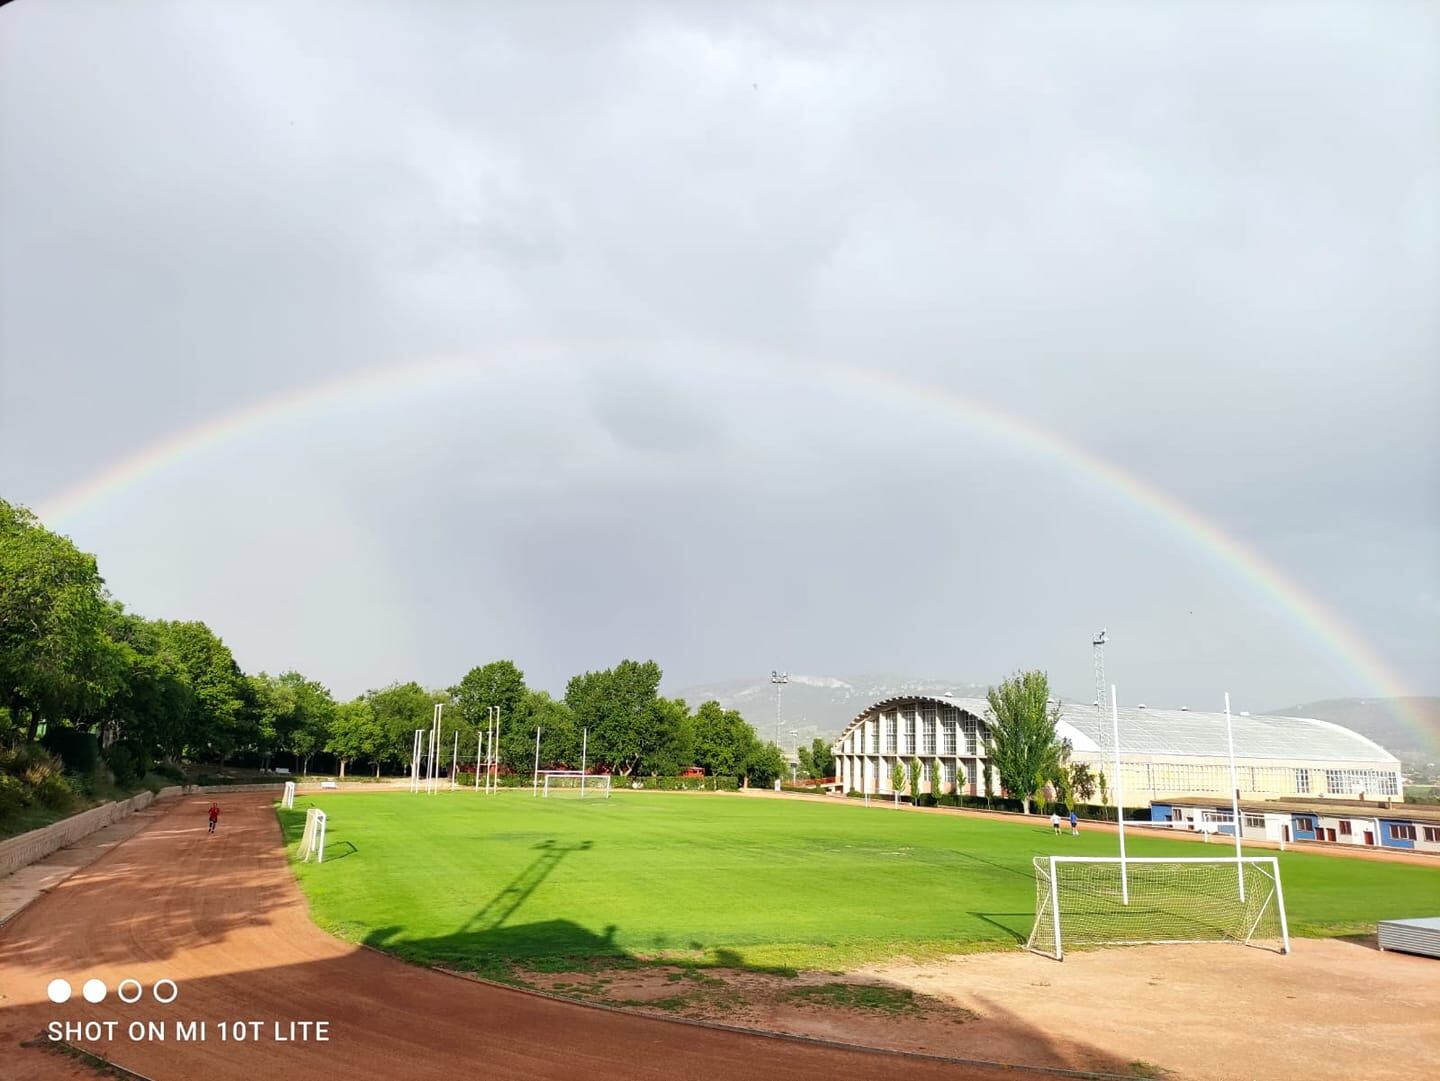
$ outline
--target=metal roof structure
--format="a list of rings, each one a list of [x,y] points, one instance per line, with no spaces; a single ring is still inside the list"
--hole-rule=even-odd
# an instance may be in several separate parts
[[[1374,742],[1343,726],[1318,719],[1232,713],[1236,758],[1308,761],[1373,763],[1399,769],[1398,759]],[[1224,712],[1122,707],[1118,710],[1121,750],[1123,755],[1223,757],[1228,755]],[[1070,741],[1075,751],[1113,753],[1111,709],[1087,704],[1061,702],[1057,735]],[[984,720],[990,707],[985,699],[921,694],[910,694],[884,699],[869,706],[848,723],[840,738],[866,717],[908,702],[954,707]]]

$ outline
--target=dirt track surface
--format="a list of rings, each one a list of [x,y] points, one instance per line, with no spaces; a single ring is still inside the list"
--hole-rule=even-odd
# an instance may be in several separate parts
[[[268,1081],[273,1078],[448,1078],[476,1070],[503,1079],[724,1079],[766,1076],[798,1080],[871,1077],[1036,1081],[1047,1074],[884,1055],[681,1024],[554,1001],[447,976],[341,942],[314,928],[288,865],[268,793],[226,798],[219,833],[207,836],[203,811],[209,799],[183,798],[155,812],[147,828],[28,907],[0,931],[0,1074],[12,1081],[86,1076],[74,1063],[48,1051],[19,1048],[53,1021],[117,1020],[116,1037],[71,1041],[156,1081]],[[205,1042],[134,1042],[125,1027],[133,1020],[204,1020],[208,1027]],[[273,1042],[273,1025],[308,1019],[331,1023],[327,1043]],[[264,1039],[222,1043],[217,1028],[220,1020],[262,1022]],[[147,989],[162,976],[178,983],[178,999],[168,1007],[151,1001]],[[114,990],[125,977],[140,981],[148,995],[134,1006],[119,1003]],[[70,980],[76,995],[62,1006],[49,1003],[45,986],[56,976]],[[111,995],[101,1004],[87,1004],[79,994],[84,980],[103,979]],[[977,1057],[959,1042],[955,1057]]]

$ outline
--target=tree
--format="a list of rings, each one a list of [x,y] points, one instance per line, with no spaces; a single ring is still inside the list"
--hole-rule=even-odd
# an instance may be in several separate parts
[[[894,802],[898,806],[900,794],[905,786],[906,780],[906,772],[903,764],[897,759],[893,767],[891,777]]]
[[[744,775],[753,787],[769,787],[778,779],[782,777],[785,771],[785,760],[782,752],[773,742],[762,744],[757,739],[750,749],[743,767]]]
[[[657,699],[655,706],[655,721],[656,729],[654,745],[646,754],[641,764],[641,772],[654,776],[676,776],[684,769],[695,764],[695,741],[694,724],[687,705],[682,699]]]
[[[533,759],[534,724],[527,714],[530,696],[523,673],[512,660],[502,659],[471,669],[451,693],[462,726],[461,739],[466,746],[475,746],[477,734],[490,732],[489,708],[499,707],[500,735],[497,748],[500,761],[508,768],[517,772],[527,772]]]
[[[941,766],[938,759],[932,760],[930,772],[930,792],[933,799],[937,801],[942,793],[943,776]]]
[[[918,806],[920,802],[921,788],[921,782],[923,771],[919,758],[912,758],[909,771],[909,785],[912,804]]]
[[[630,776],[664,741],[671,714],[660,706],[657,695],[661,674],[660,666],[653,661],[623,660],[612,669],[585,673],[571,678],[564,697],[578,725],[588,730],[589,749],[595,763],[621,775]]]
[[[1060,704],[1050,707],[1048,680],[1043,671],[1020,672],[987,691],[988,717],[992,747],[992,758],[1005,790],[1021,797],[1024,813],[1029,814],[1031,802],[1058,769],[1061,761],[1062,747],[1056,736],[1056,728],[1060,715]]]
[[[397,683],[382,689],[369,691],[366,696],[374,713],[379,732],[379,744],[374,753],[378,763],[409,764],[415,732],[418,728],[424,732],[424,754],[430,751],[429,741],[435,703],[448,700],[448,693],[428,691],[415,682]],[[442,729],[441,741],[434,749],[443,763],[446,732]]]
[[[371,702],[365,695],[336,707],[325,746],[326,750],[336,755],[339,761],[339,774],[344,777],[348,763],[358,760],[374,762],[376,777],[378,777],[381,753],[387,742]]]
[[[85,714],[101,704],[117,688],[122,659],[104,632],[108,614],[103,582],[93,556],[79,551],[70,540],[46,530],[28,509],[0,500],[0,667],[0,697],[16,725],[25,727],[27,741],[34,739],[40,722]]]
[[[1088,803],[1094,795],[1096,788],[1096,775],[1087,763],[1081,762],[1072,763],[1069,769],[1069,787],[1079,801]]]
[[[539,727],[541,734],[540,768],[578,769],[581,761],[581,735],[570,710],[563,701],[554,700],[547,691],[529,691],[524,709],[528,731],[524,734],[529,741],[533,764],[535,727]]]
[[[190,709],[185,724],[185,744],[190,753],[214,755],[220,763],[239,747],[255,745],[259,740],[253,691],[228,648],[203,622],[159,622],[159,630],[191,689]]]
[[[1110,800],[1107,777],[1106,773],[1102,770],[1097,771],[1097,780],[1099,792],[1102,804],[1107,810],[1107,817]]]
[[[835,775],[835,756],[829,744],[817,736],[809,747],[800,747],[797,753],[801,770],[813,780],[822,781]]]
[[[714,700],[701,704],[693,719],[694,763],[703,767],[711,776],[739,776],[746,773],[746,763],[760,743],[754,730],[738,711],[724,709]]]

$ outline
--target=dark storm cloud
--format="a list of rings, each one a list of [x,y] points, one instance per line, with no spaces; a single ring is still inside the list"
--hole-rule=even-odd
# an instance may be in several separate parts
[[[1088,686],[1088,634],[1108,623],[1138,696],[1196,702],[1221,682],[1269,704],[1373,691],[1289,615],[1187,539],[1066,463],[986,438],[960,413],[825,375],[838,362],[1003,409],[1098,453],[1188,503],[1279,565],[1353,626],[1420,690],[1431,691],[1440,638],[1440,449],[1433,421],[1440,398],[1440,160],[1438,16],[1426,5],[834,4],[211,5],[8,4],[0,22],[0,494],[35,504],[166,434],[316,383],[444,353],[471,360],[483,378],[375,404],[347,398],[189,461],[59,525],[98,554],[116,592],[141,611],[209,618],[255,668],[299,665],[351,692],[395,676],[446,682],[475,660],[509,654],[550,684],[627,652],[655,654],[677,685],[782,665],[822,672],[894,670],[988,680],[1020,663],[1045,665],[1066,688]]]

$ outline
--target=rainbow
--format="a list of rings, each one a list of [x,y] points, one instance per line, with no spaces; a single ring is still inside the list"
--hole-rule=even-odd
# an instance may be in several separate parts
[[[879,395],[960,417],[969,428],[1024,453],[1050,461],[1085,477],[1123,501],[1154,516],[1189,543],[1210,554],[1250,586],[1279,603],[1304,630],[1370,686],[1388,698],[1406,699],[1413,694],[1384,660],[1328,608],[1254,550],[1166,492],[1092,452],[1021,417],[944,390],[885,373],[831,363],[821,365],[769,350],[760,358],[752,348],[743,364],[730,355],[715,369],[773,378],[777,370],[803,374],[821,384],[836,384],[864,394]],[[452,391],[522,359],[518,349],[485,360],[442,357],[378,367],[286,392],[177,431],[43,501],[36,511],[47,523],[58,525],[99,507],[181,461],[262,436],[266,431],[370,403],[378,404],[443,388]],[[1397,710],[1426,746],[1436,745],[1437,737],[1417,711],[1401,701]],[[577,342],[528,348],[528,361],[551,359],[580,347]]]

